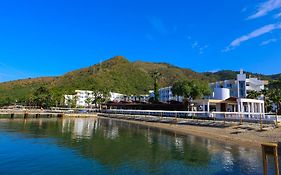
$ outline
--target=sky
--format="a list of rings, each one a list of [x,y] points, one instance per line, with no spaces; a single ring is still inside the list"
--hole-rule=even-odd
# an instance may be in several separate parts
[[[131,61],[167,62],[183,68],[188,68],[199,72],[225,70],[243,70],[266,74],[274,74],[281,73],[281,0],[172,0],[49,0],[0,0],[0,82],[32,77],[49,76],[57,76],[76,69],[90,66],[118,55],[124,56]]]

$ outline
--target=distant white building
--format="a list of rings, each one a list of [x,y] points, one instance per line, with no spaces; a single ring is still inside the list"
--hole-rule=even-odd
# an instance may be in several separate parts
[[[148,102],[150,97],[150,95],[124,95],[124,97],[123,101],[132,102]]]
[[[110,101],[112,101],[119,102],[124,100],[124,94],[122,94],[114,92],[110,92]]]
[[[76,106],[81,107],[87,107],[91,106],[92,103],[95,99],[93,92],[94,91],[84,90],[75,90],[76,96],[75,94],[76,98]],[[90,103],[86,100],[90,99],[88,100],[91,101]]]
[[[261,80],[260,80],[256,78],[248,78],[247,79],[246,74],[243,73],[243,70],[240,70],[240,74],[237,75],[237,79],[235,80],[227,80],[210,83],[210,87],[213,91],[214,92],[216,88],[224,88],[229,89],[231,98],[232,97],[243,98],[247,97],[249,91],[255,91],[259,92],[264,89],[264,86],[269,82]],[[212,97],[213,99],[214,97],[214,93]]]
[[[139,101],[142,102],[148,102],[150,97],[150,95],[140,95],[139,97]]]
[[[74,105],[72,104],[75,103],[75,106],[78,107],[88,107],[92,106],[94,101],[97,95],[98,96],[102,96],[102,94],[94,94],[93,91],[85,90],[75,90],[75,95],[64,95],[65,103],[66,106]]]
[[[167,86],[169,87],[160,88],[159,91],[159,101],[165,103],[171,101],[177,101],[181,102],[183,101],[183,97],[181,96],[174,96],[172,92],[172,86]]]
[[[172,101],[177,101],[181,102],[183,101],[183,97],[181,96],[174,96],[172,92],[172,86],[167,86],[169,87],[165,87],[161,88],[158,90],[159,94],[159,101],[163,103],[166,103]],[[155,96],[154,91],[152,90],[149,91],[148,99],[150,98],[154,98]]]
[[[96,94],[95,95],[93,91],[85,90],[75,90],[75,95],[64,95],[64,100],[65,98],[64,104],[67,106],[72,106],[74,102],[77,108],[78,107],[89,107],[93,105],[93,103],[97,97],[103,97],[103,94],[100,93]],[[132,95],[130,96],[119,93],[113,92],[109,92],[109,101],[117,102],[124,101],[131,101],[148,102],[149,98],[149,95],[141,95],[135,96],[137,95]]]

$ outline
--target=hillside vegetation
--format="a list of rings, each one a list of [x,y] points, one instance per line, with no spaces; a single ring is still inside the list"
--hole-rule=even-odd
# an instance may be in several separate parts
[[[186,68],[181,68],[165,63],[154,63],[138,61],[132,62],[121,56],[117,56],[104,62],[85,68],[66,73],[65,75],[56,77],[46,77],[13,81],[10,82],[0,83],[0,106],[11,104],[16,102],[25,102],[32,97],[33,92],[41,86],[46,86],[52,93],[58,104],[62,102],[63,94],[73,94],[75,89],[85,89],[89,90],[94,89],[107,89],[107,90],[121,93],[134,95],[147,94],[149,90],[153,89],[153,84],[154,80],[151,76],[153,72],[158,72],[162,75],[159,80],[159,86],[163,87],[171,85],[177,80],[182,79],[187,79],[191,80],[196,79],[210,82],[212,81],[228,79],[235,79],[237,72],[231,71],[221,71],[214,73],[198,73]],[[271,80],[280,78],[281,74],[271,76],[249,73],[250,75],[264,79]]]
[[[222,71],[214,72],[215,73],[207,72],[206,72],[202,74],[210,78],[211,80],[218,81],[233,79],[236,79],[237,74],[239,74],[239,71],[224,70],[220,70]],[[281,79],[281,74],[267,75],[260,74],[256,73],[248,72],[246,70],[247,77],[253,77],[258,78],[262,80],[267,80],[271,81],[272,80],[276,80]]]
[[[188,69],[182,69],[166,63],[153,63],[137,61],[135,62],[130,62],[125,58],[121,56],[117,56],[104,62],[85,68],[66,73],[65,75],[57,77],[47,77],[31,79],[20,80],[2,83],[0,85],[0,105],[5,105],[16,102],[24,102],[31,98],[34,91],[41,86],[45,86],[49,88],[58,103],[62,101],[61,99],[64,94],[73,94],[76,89],[105,89],[116,92],[135,95],[143,94],[147,94],[149,90],[153,89],[153,79],[151,75],[154,71],[160,72],[161,76],[159,80],[159,86],[162,87],[173,84],[176,80],[185,78],[192,79],[208,80],[209,79],[205,76]]]

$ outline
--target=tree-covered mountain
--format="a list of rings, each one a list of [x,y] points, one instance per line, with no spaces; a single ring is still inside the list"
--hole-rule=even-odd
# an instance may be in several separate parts
[[[117,56],[104,62],[85,68],[66,73],[65,75],[54,77],[46,77],[13,81],[2,83],[0,83],[0,105],[15,103],[17,101],[24,102],[31,98],[35,90],[42,86],[46,86],[52,92],[53,96],[58,103],[62,100],[62,94],[73,94],[75,89],[85,89],[89,90],[94,89],[108,89],[106,90],[127,94],[137,95],[142,94],[147,94],[149,90],[153,89],[154,81],[152,75],[155,72],[159,72],[161,76],[159,80],[159,87],[163,87],[171,85],[177,80],[182,79],[196,79],[210,82],[212,81],[228,79],[235,79],[238,72],[232,71],[221,71],[213,73],[198,73],[189,69],[181,68],[165,63],[154,63],[138,61],[132,62],[121,56]],[[252,76],[268,80],[277,79],[281,78],[281,74],[271,76],[258,74],[248,73]]]
[[[61,101],[62,94],[73,94],[76,89],[105,89],[116,92],[127,94],[147,94],[149,90],[153,89],[153,81],[152,73],[156,71],[160,73],[159,86],[162,87],[173,84],[176,80],[185,78],[192,79],[199,79],[209,81],[207,77],[199,73],[197,73],[189,69],[184,69],[165,63],[153,63],[137,61],[132,63],[122,56],[117,56],[104,62],[85,68],[69,72],[64,75],[56,77],[47,77],[31,79],[27,79],[8,82],[0,83],[0,105],[18,101],[24,102],[31,98],[32,93],[40,86],[47,86],[54,95],[57,101]]]
[[[206,76],[210,79],[214,81],[219,81],[231,79],[236,79],[237,74],[239,74],[239,71],[225,70],[220,70],[222,71],[212,72],[205,72],[202,74]],[[244,71],[247,75],[249,77],[255,77],[264,80],[276,80],[281,79],[281,72],[280,74],[268,75],[261,74],[257,73],[255,73]]]

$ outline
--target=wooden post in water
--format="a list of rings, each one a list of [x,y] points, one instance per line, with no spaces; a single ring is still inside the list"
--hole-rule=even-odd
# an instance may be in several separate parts
[[[38,112],[36,115],[36,118],[39,118],[40,116],[40,114]]]
[[[11,113],[11,119],[14,119],[14,113]]]
[[[274,158],[275,175],[279,175],[279,170],[278,153],[278,144],[276,143],[265,143],[261,145],[262,147],[263,166],[263,173],[264,175],[268,175],[268,156],[273,156]]]
[[[260,114],[260,130],[262,131],[263,126],[262,119],[262,114]]]
[[[226,113],[224,113],[224,126],[226,123]]]
[[[278,119],[277,110],[276,112],[276,116],[275,114],[276,122],[275,127],[278,128]]]

